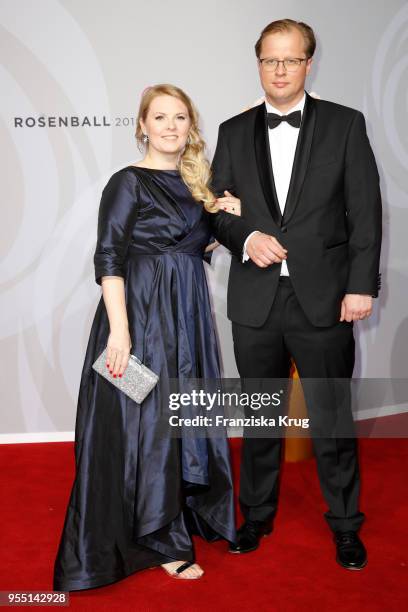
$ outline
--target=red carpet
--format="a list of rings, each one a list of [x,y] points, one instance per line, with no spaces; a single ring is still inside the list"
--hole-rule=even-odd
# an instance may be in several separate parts
[[[342,569],[334,562],[334,547],[329,530],[322,517],[325,507],[320,492],[313,460],[284,466],[280,509],[273,534],[264,540],[257,552],[242,556],[228,554],[225,542],[208,544],[196,539],[197,558],[206,570],[205,576],[199,581],[177,581],[167,576],[159,569],[137,573],[112,585],[92,590],[71,593],[71,610],[135,610],[139,612],[211,612],[221,610],[299,612],[358,611],[399,612],[408,609],[408,486],[407,478],[408,441],[403,439],[361,440],[361,464],[363,483],[361,507],[368,517],[361,531],[369,553],[369,564],[362,572],[353,572]],[[68,443],[0,445],[1,470],[0,543],[1,550],[0,590],[52,590],[52,568],[74,470],[73,443]],[[233,441],[234,465],[238,467],[239,441]]]

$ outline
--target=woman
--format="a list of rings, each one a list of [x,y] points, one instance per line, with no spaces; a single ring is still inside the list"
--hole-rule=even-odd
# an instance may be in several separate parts
[[[194,560],[191,533],[199,534],[209,540],[221,538],[235,541],[232,485],[227,438],[181,439],[162,435],[159,407],[163,404],[170,379],[219,378],[220,372],[217,348],[202,258],[210,238],[209,215],[217,213],[218,207],[239,214],[240,201],[228,194],[217,202],[208,187],[210,172],[198,126],[198,115],[191,101],[183,91],[171,85],[157,85],[143,92],[135,135],[138,142],[146,144],[143,161],[120,170],[111,177],[103,191],[99,212],[96,250],[94,257],[96,282],[102,286],[102,294],[92,326],[81,377],[75,432],[76,477],[72,489],[54,569],[54,590],[72,591],[109,584],[143,568],[161,566],[171,576],[187,579],[200,578],[204,571]],[[107,365],[113,378],[122,376],[127,366],[130,352],[160,376],[159,383],[139,406],[92,369],[92,365],[107,346]]]

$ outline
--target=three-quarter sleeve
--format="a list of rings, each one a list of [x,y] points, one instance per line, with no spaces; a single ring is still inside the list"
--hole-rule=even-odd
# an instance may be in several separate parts
[[[97,231],[97,242],[94,257],[95,279],[97,284],[101,285],[101,276],[118,276],[125,277],[124,264],[125,258],[130,241],[133,228],[136,221],[138,207],[137,196],[137,184],[132,176],[122,170],[117,172],[111,177],[103,190],[99,209]]]

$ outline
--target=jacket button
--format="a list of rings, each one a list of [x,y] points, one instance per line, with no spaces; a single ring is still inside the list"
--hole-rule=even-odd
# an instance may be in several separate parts
[[[286,226],[282,226],[281,228],[281,232],[284,233],[288,232],[287,231],[287,227]]]

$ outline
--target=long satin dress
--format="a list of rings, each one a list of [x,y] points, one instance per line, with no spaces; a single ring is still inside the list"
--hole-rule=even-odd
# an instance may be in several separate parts
[[[171,561],[195,559],[191,535],[198,534],[210,541],[221,538],[234,543],[236,537],[234,521],[233,496],[228,440],[222,436],[203,439],[181,439],[163,434],[159,417],[165,380],[177,378],[220,378],[220,366],[203,261],[204,250],[210,239],[208,213],[192,197],[177,170],[158,170],[128,166],[115,173],[104,188],[99,209],[97,243],[94,259],[96,283],[101,284],[101,277],[111,275],[124,277],[127,310],[133,354],[160,376],[160,382],[142,404],[138,405],[92,369],[92,364],[106,346],[110,330],[104,299],[100,299],[92,325],[80,382],[75,430],[75,455],[76,471],[54,568],[53,590],[73,591],[105,585],[121,579],[136,571]]]

